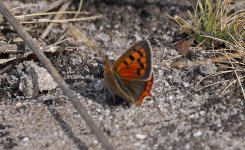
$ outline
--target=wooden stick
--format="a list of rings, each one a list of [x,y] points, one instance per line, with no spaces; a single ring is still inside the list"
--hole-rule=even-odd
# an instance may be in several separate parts
[[[107,150],[114,150],[113,146],[109,143],[108,139],[94,122],[79,101],[76,94],[74,93],[61,77],[55,68],[51,63],[50,61],[44,54],[33,40],[31,37],[23,28],[18,22],[16,18],[7,10],[3,3],[3,1],[0,1],[0,11],[3,16],[15,30],[24,41],[34,53],[36,55],[40,62],[42,62],[42,63],[58,84],[62,90],[64,94],[68,97],[73,106],[84,120],[90,128],[92,133],[94,133],[102,144]]]

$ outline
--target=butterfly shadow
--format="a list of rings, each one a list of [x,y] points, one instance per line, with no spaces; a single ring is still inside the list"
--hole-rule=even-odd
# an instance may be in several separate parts
[[[123,106],[125,108],[129,108],[131,106],[129,102],[125,101],[124,99],[117,95],[114,95],[111,91],[110,93],[110,97],[109,95],[106,101],[106,103],[110,106]]]
[[[104,87],[101,93],[101,95],[96,95],[96,97],[94,97],[95,102],[99,103],[103,105],[107,105],[112,107],[115,106],[122,106],[124,108],[130,108],[130,106],[131,106],[129,102],[128,102],[122,98],[120,96],[116,95],[108,89],[105,87]],[[102,97],[104,98],[101,98]]]
[[[79,82],[79,84],[74,85],[70,80],[70,85],[71,89],[75,91],[81,95],[83,97],[89,98],[91,100],[102,105],[115,106],[122,106],[125,108],[131,107],[130,106],[130,104],[119,96],[115,95],[109,90],[105,87],[102,79],[95,80],[91,80],[87,79],[88,80],[83,80]],[[99,87],[101,88],[96,88]]]

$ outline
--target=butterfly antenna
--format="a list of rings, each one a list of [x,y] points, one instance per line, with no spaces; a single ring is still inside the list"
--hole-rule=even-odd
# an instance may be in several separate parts
[[[113,99],[113,104],[117,103],[116,102],[115,95],[116,94],[112,93]]]

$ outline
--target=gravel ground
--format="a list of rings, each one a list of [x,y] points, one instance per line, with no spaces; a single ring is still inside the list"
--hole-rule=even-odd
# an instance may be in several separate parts
[[[115,147],[120,150],[143,149],[141,150],[163,149],[245,149],[245,116],[244,102],[239,89],[221,97],[220,94],[226,86],[221,84],[197,92],[195,86],[199,80],[206,75],[217,71],[217,67],[213,64],[178,69],[167,67],[179,54],[171,45],[177,27],[166,15],[183,15],[187,9],[191,9],[193,1],[161,1],[147,0],[147,5],[133,1],[127,1],[123,4],[116,1],[104,0],[104,2],[94,0],[84,4],[84,9],[93,14],[103,14],[104,18],[94,21],[79,22],[79,28],[86,33],[88,37],[94,41],[99,49],[105,54],[109,54],[111,59],[116,59],[132,44],[136,41],[147,38],[153,47],[153,58],[155,77],[153,93],[154,99],[146,100],[140,108],[120,101],[114,104],[111,93],[103,87],[103,61],[104,57],[93,52],[84,45],[74,48],[70,45],[72,52],[48,54],[48,56],[67,82],[78,95],[85,108],[97,124],[104,132]],[[31,66],[39,74],[47,74],[43,69],[38,61],[26,61],[17,64],[13,69],[0,77],[1,96],[0,101],[0,149],[102,149],[102,147],[67,99],[63,96],[61,91],[49,78],[39,82],[39,91],[24,92],[25,87],[32,89],[29,85],[29,81],[38,80],[29,75]],[[47,41],[62,34],[68,26],[55,26]],[[52,90],[44,91],[41,87],[45,81],[52,85]],[[10,1],[15,6],[20,6],[24,1]],[[29,2],[47,5],[47,1],[27,1]],[[19,84],[24,83],[24,88]]]

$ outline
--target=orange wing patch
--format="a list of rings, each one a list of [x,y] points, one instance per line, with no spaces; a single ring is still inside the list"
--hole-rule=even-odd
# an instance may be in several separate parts
[[[138,106],[142,106],[140,105],[142,104],[145,97],[147,96],[151,96],[151,93],[150,92],[152,88],[154,77],[153,78],[153,74],[152,72],[151,79],[146,82],[145,89],[141,94],[139,97],[137,103],[138,101]]]
[[[143,76],[145,73],[148,66],[147,65],[147,56],[145,50],[145,49],[140,47],[139,49],[135,48],[129,56],[125,59],[123,61],[118,67],[117,72],[122,78],[131,79],[137,79]]]

